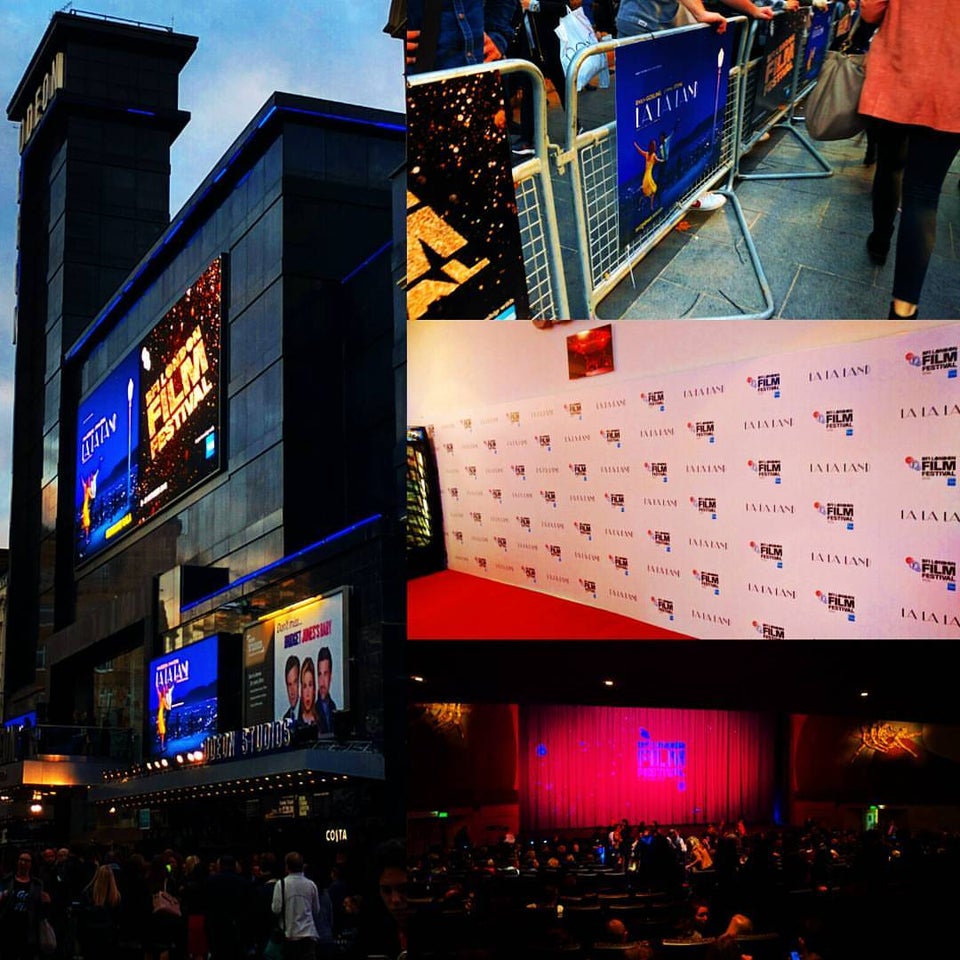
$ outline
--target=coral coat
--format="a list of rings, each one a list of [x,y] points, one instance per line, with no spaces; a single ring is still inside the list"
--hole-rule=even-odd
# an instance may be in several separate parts
[[[859,106],[861,113],[899,123],[929,127],[940,131],[960,133],[960,96],[957,89],[960,76],[960,18],[955,0],[862,0],[861,11],[865,21],[881,24],[871,43],[866,62],[866,75]]]

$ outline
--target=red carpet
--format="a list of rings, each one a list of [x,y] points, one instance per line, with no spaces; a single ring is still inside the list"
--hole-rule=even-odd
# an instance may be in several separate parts
[[[519,640],[644,639],[693,639],[685,635],[607,611],[514,586],[447,570],[408,581],[407,592],[408,640],[438,640],[447,639],[480,640],[515,639]]]

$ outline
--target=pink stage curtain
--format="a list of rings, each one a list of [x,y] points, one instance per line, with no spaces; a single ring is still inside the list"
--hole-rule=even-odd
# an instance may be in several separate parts
[[[604,826],[625,817],[632,823],[656,820],[663,825],[728,821],[771,822],[775,789],[775,733],[772,715],[730,711],[557,706],[520,707],[520,773],[521,829],[533,831]]]

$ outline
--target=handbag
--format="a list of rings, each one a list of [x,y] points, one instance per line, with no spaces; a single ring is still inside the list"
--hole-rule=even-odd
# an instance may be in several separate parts
[[[161,889],[154,893],[152,899],[153,913],[177,917],[181,917],[181,912],[179,900],[164,889]]]
[[[815,140],[829,141],[849,138],[861,132],[866,127],[866,120],[859,112],[860,96],[865,76],[865,54],[848,54],[843,50],[827,50],[817,83],[807,98],[805,112],[806,129]]]
[[[572,11],[568,6],[567,11],[554,30],[560,42],[560,58],[565,74],[568,70],[570,63],[579,52],[599,43],[592,25],[581,7]],[[581,65],[577,79],[577,89],[581,92],[594,77],[599,77],[599,86],[605,89],[610,86],[610,76],[609,63],[605,53],[600,53],[586,59]]]
[[[279,882],[281,889],[281,912],[278,919],[280,926],[272,930],[264,947],[263,956],[264,960],[284,960],[285,953],[285,887],[282,878]]]
[[[56,951],[57,947],[57,939],[53,928],[48,919],[44,918],[40,920],[38,940],[39,949],[41,954],[47,956],[53,955]]]

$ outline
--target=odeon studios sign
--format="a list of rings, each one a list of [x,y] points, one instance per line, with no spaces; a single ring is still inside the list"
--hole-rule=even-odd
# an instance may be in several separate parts
[[[276,720],[271,722],[266,722],[219,734],[206,738],[202,745],[204,762],[209,763],[232,760],[282,750],[290,747],[293,741],[293,720]]]
[[[59,52],[53,57],[48,70],[43,76],[26,108],[20,123],[19,140],[19,152],[22,153],[42,118],[56,92],[64,87],[64,72],[65,60],[63,52]]]

